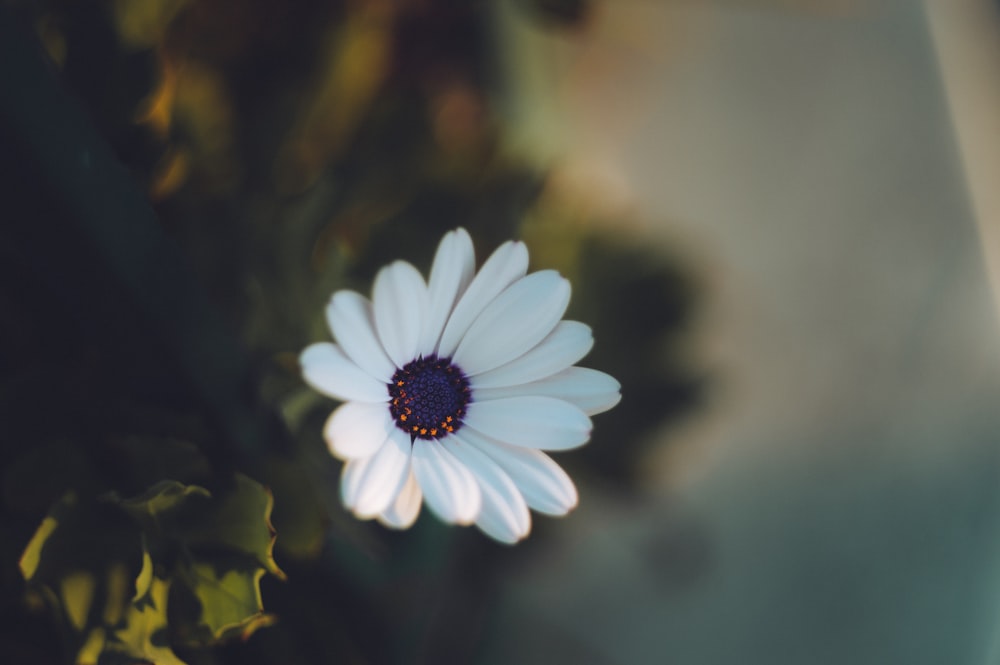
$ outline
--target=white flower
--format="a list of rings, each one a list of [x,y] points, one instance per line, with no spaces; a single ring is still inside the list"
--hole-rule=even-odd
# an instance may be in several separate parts
[[[327,420],[323,434],[333,455],[346,461],[341,480],[342,502],[360,519],[376,518],[392,528],[407,528],[416,520],[422,501],[445,523],[474,524],[496,540],[512,544],[530,533],[529,508],[551,515],[564,515],[578,503],[572,479],[542,450],[567,450],[589,441],[592,415],[612,408],[620,399],[620,384],[604,372],[573,366],[592,348],[591,328],[579,322],[561,320],[570,299],[570,284],[555,271],[545,270],[527,275],[528,253],[523,243],[510,241],[500,246],[476,274],[472,241],[464,228],[447,233],[438,247],[428,283],[412,265],[401,260],[381,269],[376,278],[371,301],[354,291],[335,292],[325,312],[336,343],[316,343],[303,350],[300,359],[305,380],[318,391],[345,402]]]

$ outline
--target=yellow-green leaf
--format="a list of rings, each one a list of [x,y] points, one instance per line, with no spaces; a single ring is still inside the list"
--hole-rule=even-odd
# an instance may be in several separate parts
[[[67,575],[60,580],[60,600],[72,626],[78,632],[82,632],[88,622],[90,612],[94,599],[94,592],[96,585],[96,580],[93,574],[81,570]]]
[[[238,636],[245,639],[256,629],[273,623],[273,617],[264,613],[259,585],[259,581],[265,573],[263,567],[252,570],[229,569],[221,572],[212,564],[194,563],[189,570],[194,582],[192,589],[201,606],[200,624],[209,630],[212,640],[216,641]]]
[[[192,501],[185,511],[174,513],[171,526],[177,539],[196,554],[200,551],[222,551],[247,555],[257,562],[267,571],[284,580],[285,576],[273,558],[275,532],[270,522],[273,500],[270,491],[262,485],[242,474],[236,474],[234,485],[226,492],[221,492],[210,500]]]
[[[19,562],[20,569],[25,580],[30,581],[34,576],[39,566],[42,550],[45,543],[58,525],[58,521],[53,516],[48,516],[43,521],[29,542]]]
[[[41,597],[59,611],[72,630],[72,649],[77,647],[76,641],[86,639],[93,627],[117,621],[133,594],[128,584],[128,578],[139,572],[141,560],[141,538],[138,526],[117,508],[101,502],[79,500],[73,493],[68,493],[54,505],[27,545],[20,560],[20,569],[32,592],[41,592]]]
[[[144,547],[143,551],[141,568],[135,582],[135,594],[132,599],[133,602],[136,601],[147,593],[151,585],[153,573],[153,567],[152,560],[148,551]]]
[[[207,499],[212,495],[205,488],[194,485],[186,485],[177,481],[167,480],[155,484],[139,495],[119,501],[119,505],[142,524],[155,528],[160,527],[160,518],[180,508],[192,497],[201,497]]]
[[[158,665],[185,665],[170,648],[167,642],[167,602],[171,581],[154,577],[151,582],[148,594],[136,602],[130,603],[125,618],[125,624],[122,628],[111,631],[104,645],[104,651],[123,655],[137,663],[143,662]]]
[[[231,637],[247,637],[257,629],[272,623],[273,617],[264,613],[259,583],[266,571],[285,578],[272,557],[275,534],[270,522],[272,496],[265,487],[245,476],[237,475],[231,484],[220,486],[214,496],[204,488],[173,481],[161,481],[138,496],[126,499],[110,496],[101,501],[79,501],[71,494],[58,501],[26,547],[19,564],[33,590],[59,611],[71,630],[68,638],[80,664],[95,663],[113,655],[113,662],[153,663],[157,665],[182,665],[168,645],[167,622],[168,593],[179,600],[170,617],[177,620],[169,635],[176,643],[191,646],[212,644]]]

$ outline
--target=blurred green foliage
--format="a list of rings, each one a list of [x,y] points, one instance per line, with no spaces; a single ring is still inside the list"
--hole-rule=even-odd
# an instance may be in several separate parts
[[[206,646],[238,636],[244,639],[273,619],[264,613],[258,581],[267,572],[283,579],[284,575],[271,556],[275,535],[269,521],[272,499],[266,488],[240,474],[215,498],[204,487],[163,480],[138,496],[124,499],[111,495],[92,501],[70,493],[58,501],[32,537],[20,559],[20,569],[31,590],[38,594],[65,626],[68,649],[78,663],[158,663],[182,665],[169,645]]]

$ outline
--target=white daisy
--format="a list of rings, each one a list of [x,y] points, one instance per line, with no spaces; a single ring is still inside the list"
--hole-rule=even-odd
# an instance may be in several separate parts
[[[375,518],[393,528],[407,528],[415,521],[423,501],[445,523],[473,524],[498,541],[514,543],[530,532],[529,508],[551,515],[564,515],[577,504],[577,492],[569,476],[543,451],[572,449],[589,441],[592,415],[608,410],[620,401],[620,383],[602,371],[572,366],[592,348],[591,328],[579,322],[561,320],[570,299],[570,283],[553,270],[545,270],[527,275],[528,253],[523,243],[510,241],[500,246],[476,274],[472,241],[464,228],[447,233],[439,245],[427,283],[411,264],[399,261],[380,269],[370,299],[347,289],[334,293],[325,313],[336,343],[316,343],[303,350],[300,359],[305,380],[318,391],[345,402],[327,420],[323,434],[333,455],[346,461],[340,482],[343,504],[361,519]]]

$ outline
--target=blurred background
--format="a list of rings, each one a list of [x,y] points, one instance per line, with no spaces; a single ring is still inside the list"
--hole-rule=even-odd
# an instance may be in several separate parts
[[[59,497],[133,497],[166,478],[228,495],[236,471],[260,482],[273,494],[274,558],[284,572],[259,581],[268,620],[244,625],[246,639],[192,640],[183,597],[138,639],[146,654],[104,653],[99,662],[215,663],[976,664],[1000,663],[1000,435],[997,311],[1000,139],[1000,4],[984,0],[246,0],[4,0],[0,5],[0,461],[2,468],[0,651],[16,663],[86,662],[86,627],[99,620],[106,597],[90,594],[80,620],[65,584],[41,598],[22,578],[17,562],[39,524]],[[349,518],[337,500],[338,463],[327,454],[320,429],[333,403],[303,386],[295,358],[304,345],[327,337],[322,306],[338,287],[368,291],[375,270],[401,257],[425,271],[442,232],[460,225],[471,230],[480,260],[507,237],[525,238],[535,268],[557,268],[574,282],[570,317],[592,324],[598,344],[583,364],[609,372],[623,383],[623,403],[597,418],[591,444],[557,457],[580,486],[580,506],[564,520],[535,516],[532,537],[512,549],[423,515],[411,531],[397,533]],[[81,535],[83,546],[52,554],[59,574],[91,568],[99,581],[109,559],[138,574],[142,563],[128,545]],[[104,534],[110,518],[96,510],[85,533]],[[216,549],[196,552],[221,567]]]

